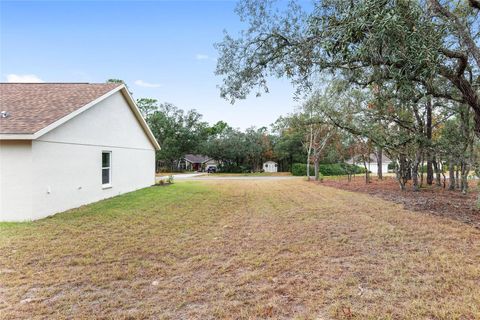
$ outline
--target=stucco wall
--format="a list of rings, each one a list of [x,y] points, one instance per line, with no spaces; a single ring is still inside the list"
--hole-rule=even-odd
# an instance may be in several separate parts
[[[211,165],[218,166],[218,162],[215,160],[211,159],[211,160],[206,161],[204,164],[205,167]]]
[[[154,167],[155,155],[153,150],[124,148],[103,146],[62,144],[38,141],[33,141],[34,182],[33,187],[33,209],[32,218],[36,219],[69,209],[127,192],[139,189],[154,184]],[[102,189],[101,176],[101,157],[102,151],[111,151],[112,163],[112,173],[111,188]]]
[[[368,163],[367,166],[373,175],[377,175],[378,171],[378,165],[375,163]],[[388,163],[383,163],[382,166],[382,174],[388,173]],[[363,164],[358,164],[359,166],[363,168]]]
[[[9,212],[6,220],[27,220],[40,218],[96,201],[152,185],[155,181],[155,149],[130,109],[121,92],[118,92],[53,130],[31,142],[30,164],[22,175],[30,176],[30,180],[18,189],[26,190],[29,185],[31,189],[30,198],[25,195],[24,200],[30,201],[31,212],[22,215],[18,209],[12,210],[12,206],[4,209],[2,204],[2,212]],[[102,151],[112,151],[112,173],[111,188],[102,188],[101,169],[101,161]],[[9,168],[14,161],[27,161],[25,155],[8,151],[5,163]],[[9,193],[14,192],[11,184],[2,177],[2,184],[8,184]]]
[[[0,141],[0,221],[18,221],[31,219],[32,207],[32,196],[31,192],[32,172],[32,162],[31,141]]]

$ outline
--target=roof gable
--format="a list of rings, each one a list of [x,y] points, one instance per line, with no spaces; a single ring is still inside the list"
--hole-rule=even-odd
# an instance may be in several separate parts
[[[191,163],[203,163],[208,161],[212,159],[211,158],[207,156],[196,154],[186,154],[184,158],[187,161]]]
[[[0,139],[35,139],[50,131],[93,106],[116,92],[121,91],[127,102],[141,126],[156,149],[161,150],[159,145],[125,86],[118,83],[99,83],[93,84],[85,83],[0,83],[0,111],[7,111],[8,117],[0,117]]]

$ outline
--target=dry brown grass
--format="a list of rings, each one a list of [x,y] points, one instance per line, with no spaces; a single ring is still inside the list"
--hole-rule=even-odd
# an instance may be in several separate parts
[[[282,177],[291,176],[293,175],[289,172],[263,172],[243,173],[223,173],[221,172],[217,173],[209,174],[209,176],[216,177],[263,177],[261,176],[268,177]]]
[[[405,210],[401,207],[365,194],[353,193],[294,180],[282,181],[248,181],[231,181],[182,182],[168,187],[155,187],[105,201],[34,223],[0,225],[0,318],[73,318],[238,319],[272,318],[323,319],[480,319],[480,232],[474,228],[448,219]]]

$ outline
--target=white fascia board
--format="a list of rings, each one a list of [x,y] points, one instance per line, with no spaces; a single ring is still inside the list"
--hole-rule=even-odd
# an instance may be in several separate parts
[[[19,134],[0,134],[0,140],[30,140],[34,139],[34,135],[32,134],[23,134],[17,133]]]

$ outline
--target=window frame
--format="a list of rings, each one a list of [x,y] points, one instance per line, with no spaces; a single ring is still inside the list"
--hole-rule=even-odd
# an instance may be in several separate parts
[[[102,150],[101,155],[101,170],[102,188],[104,189],[111,188],[112,186],[112,151],[110,150]],[[103,154],[109,154],[109,161],[108,166],[104,167],[103,162]],[[108,183],[103,183],[103,171],[106,170],[107,168],[109,173],[108,178]]]

